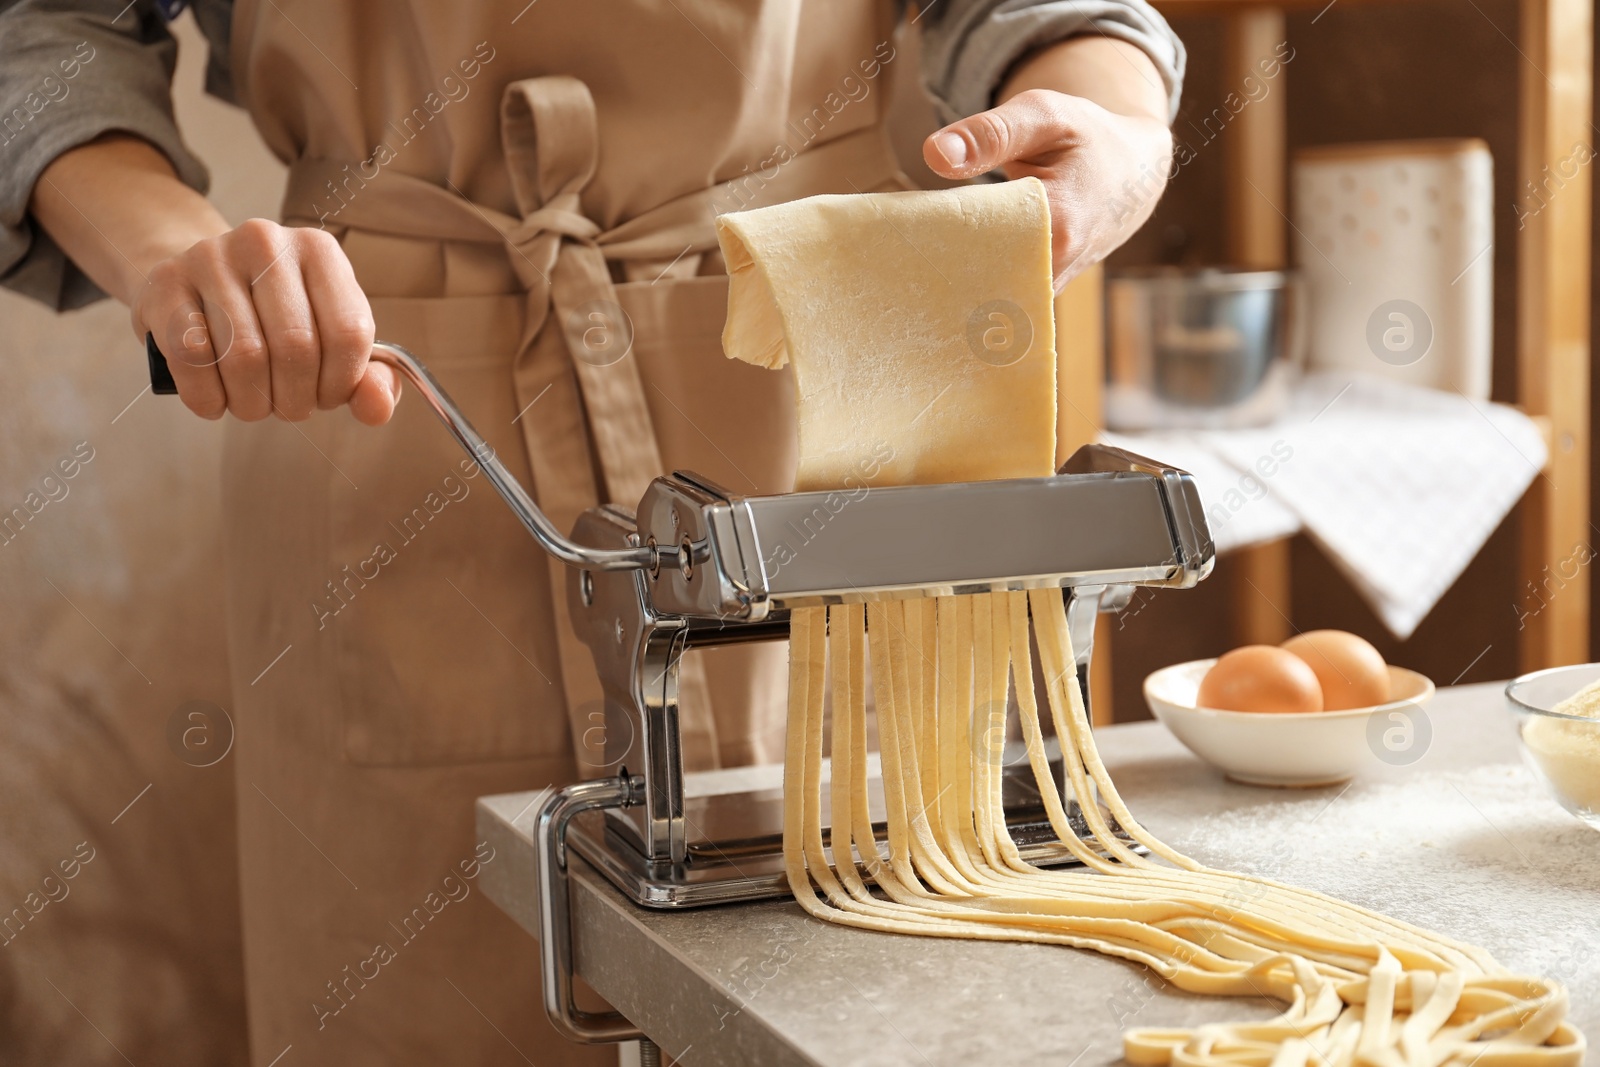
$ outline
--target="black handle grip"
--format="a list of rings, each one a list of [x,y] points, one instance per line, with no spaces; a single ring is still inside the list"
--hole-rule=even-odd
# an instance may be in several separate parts
[[[178,395],[178,389],[165,357],[157,345],[152,334],[147,332],[146,337],[146,351],[152,392],[157,395]]]

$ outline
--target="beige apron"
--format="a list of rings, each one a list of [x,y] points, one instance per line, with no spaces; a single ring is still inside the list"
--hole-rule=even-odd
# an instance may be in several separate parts
[[[373,303],[379,336],[415,350],[561,528],[599,500],[634,505],[648,479],[674,467],[697,470],[736,491],[782,491],[791,475],[794,437],[789,378],[724,360],[719,341],[727,294],[711,223],[716,213],[814,193],[880,189],[902,182],[882,141],[893,7],[848,1],[718,4],[590,0],[370,4],[241,0],[235,11],[233,68],[241,94],[272,149],[292,165],[284,217],[336,233]],[[263,1066],[293,1046],[283,1063],[606,1063],[611,1053],[574,1050],[550,1035],[538,1007],[534,943],[475,891],[472,798],[615,770],[599,764],[598,691],[588,653],[565,625],[564,570],[549,562],[413,394],[386,429],[369,430],[338,411],[294,427],[274,421],[233,428],[224,457],[231,651],[237,704],[240,848],[253,1056]],[[779,757],[782,729],[781,646],[711,652],[685,672],[685,760],[705,767]]]

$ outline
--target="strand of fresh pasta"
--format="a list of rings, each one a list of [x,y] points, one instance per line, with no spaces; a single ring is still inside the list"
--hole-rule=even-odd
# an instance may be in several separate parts
[[[784,811],[785,868],[796,897],[808,912],[826,920],[880,931],[989,940],[1024,940],[1086,948],[1147,965],[1184,990],[1221,995],[1269,995],[1289,1005],[1278,1018],[1264,1023],[1210,1025],[1193,1031],[1144,1029],[1127,1033],[1124,1050],[1130,1062],[1190,1065],[1378,1064],[1387,1067],[1472,1063],[1512,1067],[1578,1064],[1584,1039],[1566,1020],[1566,992],[1552,981],[1510,975],[1482,951],[1311,891],[1205,867],[1165,845],[1141,827],[1124,805],[1097,754],[1078,684],[1060,592],[1048,590],[795,610],[792,614],[789,724]],[[1007,697],[1014,693],[1028,757],[1053,828],[1082,869],[1043,870],[1024,861],[1004,822],[1001,787]],[[1077,838],[1048,765],[1032,671],[1030,627],[1045,671],[1047,703],[1073,797],[1094,838]],[[869,812],[866,740],[866,670],[869,659],[878,725],[889,856],[882,859]],[[831,838],[823,837],[821,794],[824,708],[832,690]],[[1117,840],[1096,801],[1103,801],[1115,822],[1149,857]]]
[[[1030,757],[1037,773],[1048,774],[1048,769],[1034,714],[1031,693],[1031,670],[1024,672],[1025,691],[1020,694],[1020,699],[1025,706],[1022,718],[1024,730],[1028,735]],[[1029,889],[1034,892],[1048,892],[1051,887],[1038,877],[1039,872],[1018,862],[1019,869],[1025,872],[1030,882]],[[1058,817],[1058,832],[1063,824],[1065,816],[1060,810],[1058,799],[1052,793],[1046,793],[1047,803],[1053,803],[1053,811]],[[1023,606],[1019,595],[1011,605],[1012,612]],[[941,634],[941,655],[951,647]],[[1026,620],[1023,616],[1018,632],[1026,634]],[[1086,851],[1086,846],[1080,846],[1080,859]],[[1096,862],[1101,862],[1090,852],[1088,857]],[[958,735],[953,740],[958,743],[963,739]],[[1015,856],[1015,849],[1011,848],[1009,855]],[[1025,651],[1019,641],[1019,652]],[[1076,843],[1074,838],[1068,837],[1069,841]]]

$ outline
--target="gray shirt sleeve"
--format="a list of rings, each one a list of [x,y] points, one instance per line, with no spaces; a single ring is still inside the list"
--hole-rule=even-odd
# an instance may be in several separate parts
[[[27,214],[28,201],[42,171],[58,156],[107,132],[123,131],[142,137],[165,153],[185,183],[203,192],[209,183],[206,169],[181,141],[172,112],[170,86],[177,46],[152,0],[19,0],[0,4],[0,285],[62,310],[86,305],[104,295],[62,252]]]
[[[913,17],[922,32],[922,75],[924,85],[946,123],[986,110],[1007,71],[1033,49],[1073,36],[1095,34],[1132,43],[1147,52],[1159,72],[1169,101],[1169,121],[1176,116],[1186,62],[1186,49],[1162,16],[1144,0],[922,0],[921,12]]]

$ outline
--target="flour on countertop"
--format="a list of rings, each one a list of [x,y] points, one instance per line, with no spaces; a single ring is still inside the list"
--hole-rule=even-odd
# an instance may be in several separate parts
[[[1320,796],[1270,802],[1218,815],[1172,844],[1202,862],[1315,889],[1490,950],[1506,967],[1558,977],[1572,989],[1600,988],[1600,885],[1580,874],[1600,850],[1600,835],[1560,808],[1525,766],[1498,763],[1462,772],[1432,774],[1405,783],[1373,785]],[[1592,1035],[1600,1018],[1573,1020]]]

